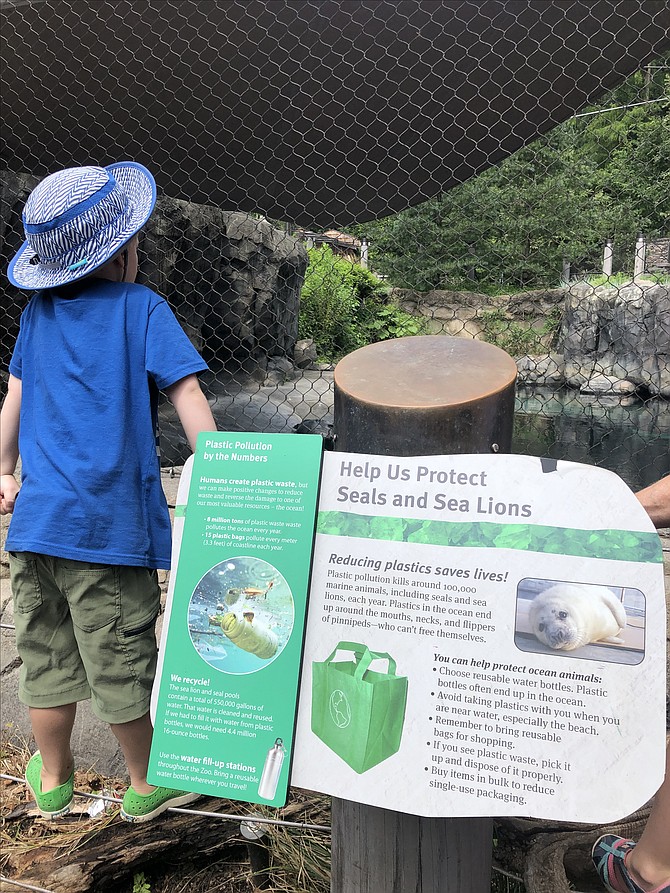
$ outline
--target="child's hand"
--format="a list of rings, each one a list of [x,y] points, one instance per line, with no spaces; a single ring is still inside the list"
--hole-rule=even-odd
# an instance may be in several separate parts
[[[20,486],[17,482],[13,475],[5,474],[0,477],[0,515],[12,513]]]

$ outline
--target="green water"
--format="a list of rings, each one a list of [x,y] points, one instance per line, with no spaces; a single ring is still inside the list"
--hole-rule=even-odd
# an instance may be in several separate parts
[[[615,399],[580,395],[573,391],[557,391],[519,388],[517,395],[512,452],[561,459],[601,466],[617,473],[634,490],[647,485],[670,472],[670,401],[658,399],[620,401]]]

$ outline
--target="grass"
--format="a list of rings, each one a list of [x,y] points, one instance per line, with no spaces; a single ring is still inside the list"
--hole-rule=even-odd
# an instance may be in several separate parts
[[[633,282],[633,278],[631,274],[625,273],[618,273],[609,276],[604,274],[593,274],[573,280],[568,284],[572,285],[586,283],[594,288],[599,286],[618,287],[629,285]],[[646,273],[639,277],[648,283],[670,287],[670,276],[659,273]]]

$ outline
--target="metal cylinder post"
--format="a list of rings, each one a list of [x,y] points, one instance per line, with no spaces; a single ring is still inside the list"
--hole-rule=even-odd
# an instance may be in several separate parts
[[[511,447],[516,371],[515,361],[501,349],[480,341],[442,336],[417,336],[376,343],[353,352],[338,363],[334,375],[334,421],[338,450],[400,456],[509,451]]]
[[[337,451],[403,456],[510,451],[512,435],[516,365],[507,353],[485,342],[442,336],[417,336],[372,344],[346,356],[335,368],[334,416]],[[487,893],[490,889],[492,850],[492,821],[488,818],[424,818],[334,798],[332,805],[332,893]]]
[[[644,236],[641,232],[637,239],[635,247],[634,267],[633,278],[636,281],[644,277],[646,254],[646,241]]]
[[[613,260],[613,242],[611,239],[607,239],[604,247],[603,258],[603,264],[602,271],[605,276],[612,276]]]

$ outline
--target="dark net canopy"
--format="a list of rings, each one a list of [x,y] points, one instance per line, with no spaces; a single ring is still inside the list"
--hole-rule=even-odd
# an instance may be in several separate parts
[[[666,0],[571,0],[567,2],[432,0],[255,0],[4,0],[1,13],[2,67],[2,162],[11,170],[41,175],[64,165],[134,159],[150,167],[166,194],[314,226],[369,220],[414,205],[471,177],[575,113],[670,45],[670,14]]]

